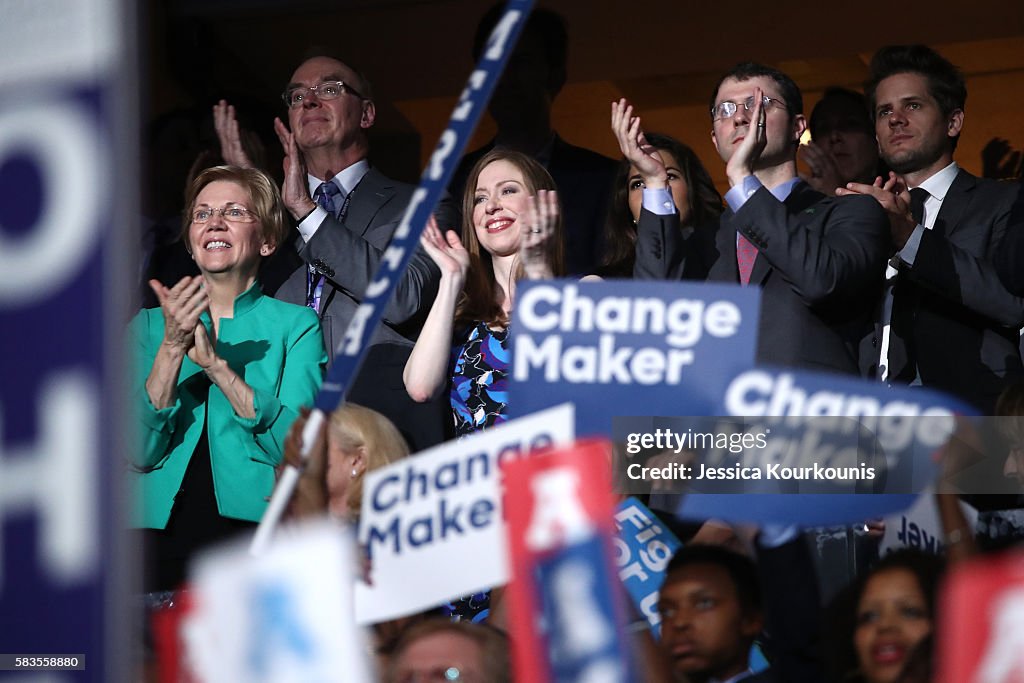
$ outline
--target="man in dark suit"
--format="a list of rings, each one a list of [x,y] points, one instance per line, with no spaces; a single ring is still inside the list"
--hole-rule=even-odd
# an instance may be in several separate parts
[[[1003,244],[997,251],[995,263],[1000,279],[1011,293],[1020,296],[1024,296],[1024,176],[1018,183],[1018,195],[1010,213],[1006,235]]]
[[[667,172],[656,150],[646,147],[637,117],[623,100],[613,108],[613,127],[625,155],[644,177],[643,209],[638,224],[637,255],[634,273],[638,279],[671,279],[690,278],[755,285],[762,289],[757,362],[854,374],[858,372],[858,343],[870,328],[874,305],[880,290],[888,239],[885,213],[865,198],[830,198],[811,189],[797,177],[796,152],[806,126],[800,90],[790,78],[774,68],[746,62],[731,69],[714,89],[711,101],[712,140],[725,164],[731,188],[725,197],[729,206],[715,230],[696,230],[684,236],[667,184]]]
[[[873,185],[851,184],[838,193],[872,195],[887,212],[895,251],[887,273],[889,282],[878,332],[872,336],[878,352],[877,377],[892,384],[920,385],[950,392],[990,414],[1005,385],[1024,376],[1018,345],[1018,332],[1024,320],[1024,300],[1010,293],[997,276],[993,261],[1006,233],[1018,185],[980,179],[959,168],[952,157],[963,125],[966,93],[963,77],[956,67],[925,45],[883,47],[872,59],[866,89],[882,159],[893,171],[887,180]]]
[[[461,197],[468,174],[478,160],[496,146],[516,150],[533,157],[548,170],[555,182],[562,207],[566,238],[565,252],[567,273],[583,275],[594,272],[603,255],[602,233],[617,162],[594,151],[568,143],[557,134],[551,123],[551,111],[554,100],[566,81],[568,37],[564,18],[549,9],[536,8],[531,13],[489,103],[488,110],[498,127],[497,136],[486,145],[465,155],[456,171],[450,184],[452,195]],[[473,49],[474,60],[478,61],[491,31],[505,9],[503,3],[494,6],[484,15],[478,26]]]
[[[375,108],[367,79],[346,64],[329,56],[312,56],[298,67],[283,95],[288,107],[288,127],[278,118],[274,125],[285,151],[285,178],[282,188],[283,201],[299,225],[296,250],[303,263],[276,292],[276,298],[313,307],[320,314],[331,361],[412,195],[413,187],[389,179],[369,165],[367,131],[374,124]],[[414,403],[405,391],[401,372],[435,294],[440,273],[426,254],[419,249],[401,280],[347,399],[379,411],[396,423],[414,451],[439,443],[451,419],[446,397],[427,403]],[[455,227],[457,213],[448,201],[437,210],[439,224],[446,229]]]

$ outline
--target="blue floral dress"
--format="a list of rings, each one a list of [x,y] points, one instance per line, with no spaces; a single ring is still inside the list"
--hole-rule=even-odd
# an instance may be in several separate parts
[[[450,398],[456,436],[461,437],[506,421],[509,356],[508,345],[508,328],[501,330],[492,330],[485,322],[479,322],[458,337],[452,353]]]

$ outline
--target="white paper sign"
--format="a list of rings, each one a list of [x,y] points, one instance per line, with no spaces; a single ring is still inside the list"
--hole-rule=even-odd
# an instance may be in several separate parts
[[[186,619],[182,629],[190,667],[201,681],[223,683],[284,683],[316,680],[326,683],[376,680],[366,654],[368,642],[353,620],[352,589],[357,558],[352,530],[327,520],[316,522],[282,529],[266,554],[255,558],[248,553],[248,541],[235,543],[200,557],[193,567],[192,584],[195,590],[195,609]]]
[[[535,449],[571,443],[574,438],[574,406],[563,404],[429,450],[367,474],[365,478],[359,532],[360,543],[369,549],[372,560],[372,587],[357,581],[355,599],[357,623],[366,624],[396,618],[434,607],[448,600],[507,583],[509,575],[499,477],[501,461],[522,456]]]
[[[880,557],[903,547],[913,548],[937,555],[945,550],[945,538],[934,497],[934,488],[929,486],[919,496],[912,506],[905,512],[885,518],[885,531],[879,550]],[[976,529],[978,514],[976,509],[961,501],[960,504],[970,529]]]

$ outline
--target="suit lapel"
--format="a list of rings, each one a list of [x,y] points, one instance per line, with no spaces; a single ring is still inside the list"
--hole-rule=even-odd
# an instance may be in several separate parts
[[[815,191],[805,183],[799,182],[792,189],[784,204],[789,215],[795,216],[809,209],[823,198],[823,195]],[[771,274],[773,269],[769,262],[759,254],[754,262],[750,277],[750,284],[762,286]],[[736,253],[736,232],[731,230],[730,255],[734,281],[739,282],[738,268]],[[725,245],[719,244],[720,253],[726,253],[722,250]]]
[[[710,270],[708,276],[709,280],[734,283],[739,283],[739,274],[737,260],[736,237],[737,233],[732,224],[734,214],[727,208],[719,220],[719,228],[715,236],[717,252],[719,256]]]
[[[961,220],[970,202],[971,194],[975,187],[977,182],[974,176],[960,169],[944,198],[938,215],[932,229],[938,234],[948,237],[961,225]]]
[[[394,185],[384,176],[372,167],[364,176],[355,189],[345,220],[345,225],[351,230],[364,236],[372,224],[373,219],[383,206],[389,202],[395,193]]]

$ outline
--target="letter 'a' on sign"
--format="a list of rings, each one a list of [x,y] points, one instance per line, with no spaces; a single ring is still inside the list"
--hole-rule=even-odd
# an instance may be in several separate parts
[[[615,562],[614,538],[616,531],[611,483],[611,444],[604,440],[588,440],[503,464],[505,508],[512,575],[508,590],[510,610],[510,635],[517,646],[514,650],[515,680],[536,683],[595,680],[626,683],[635,679],[622,627],[624,613]]]

